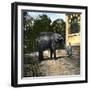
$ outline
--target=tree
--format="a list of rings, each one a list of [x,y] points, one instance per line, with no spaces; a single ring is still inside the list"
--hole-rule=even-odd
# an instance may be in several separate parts
[[[24,49],[24,53],[29,53],[31,46],[31,41],[32,43],[31,38],[31,33],[33,29],[33,24],[34,20],[27,12],[23,12],[23,26],[22,24],[23,28],[24,42],[24,46],[23,44]]]
[[[24,28],[24,46],[25,50],[24,48],[25,52],[25,53],[29,53],[36,50],[36,45],[35,47],[36,43],[35,40],[38,36],[40,33],[41,32],[45,31],[48,32],[51,26],[50,25],[51,21],[49,17],[48,16],[44,14],[42,15],[38,15],[37,18],[33,19],[30,15],[29,16],[27,12],[24,12],[23,15],[23,22],[24,26],[23,24]]]
[[[65,22],[61,19],[55,19],[57,20],[53,21],[52,26],[53,32],[55,32],[61,34],[65,40]]]
[[[39,33],[45,31],[49,31],[50,27],[51,20],[47,15],[43,14],[44,15],[39,15],[34,22],[34,26],[33,29],[36,33],[37,32],[38,35]]]

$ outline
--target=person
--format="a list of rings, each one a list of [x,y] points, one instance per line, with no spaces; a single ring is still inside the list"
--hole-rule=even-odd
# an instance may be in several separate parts
[[[72,56],[72,47],[70,41],[69,44],[67,48],[67,52],[68,56]]]

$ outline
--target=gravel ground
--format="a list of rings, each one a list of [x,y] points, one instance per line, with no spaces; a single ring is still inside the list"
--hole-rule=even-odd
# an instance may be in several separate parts
[[[37,76],[52,76],[67,75],[79,75],[80,73],[80,55],[76,54],[78,55],[74,54],[70,57],[68,57],[65,51],[66,50],[58,50],[57,49],[56,54],[58,58],[56,60],[52,59],[50,59],[50,52],[46,53],[48,52],[44,53],[44,59],[46,60],[42,60],[39,64],[38,62],[38,66],[35,68],[39,71],[36,72],[40,74]],[[27,72],[26,76],[30,76],[31,75],[32,76],[30,72],[30,70],[28,71],[25,70],[26,74]],[[38,56],[36,59],[36,55],[35,57],[33,53],[32,55],[33,57],[37,62],[38,58]],[[31,67],[29,64],[30,68],[29,66],[28,69],[32,68]],[[26,66],[27,68],[27,63]],[[30,55],[29,57],[31,57]]]
[[[44,74],[46,76],[51,76],[64,75],[79,75],[80,73],[80,64],[79,66],[80,63],[79,56],[75,57],[77,56],[67,57],[66,55],[66,57],[55,59],[57,60],[45,60],[40,63],[40,72]]]

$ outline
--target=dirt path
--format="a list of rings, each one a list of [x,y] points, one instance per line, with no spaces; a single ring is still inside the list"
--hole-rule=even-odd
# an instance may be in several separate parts
[[[75,75],[80,74],[80,67],[78,59],[74,57],[68,58],[69,57],[65,57],[63,58],[59,58],[56,60],[50,60],[42,61],[40,64],[40,72],[41,72],[46,76],[53,76],[56,75],[54,76],[59,75]]]
[[[68,57],[65,51],[66,50],[58,50],[56,51],[57,59],[55,60],[51,60],[50,57],[50,52],[48,52],[44,53],[44,59],[46,60],[43,60],[39,63],[38,63],[36,67],[35,65],[30,66],[31,64],[30,65],[29,63],[29,67],[26,63],[25,66],[26,69],[24,70],[25,72],[24,76],[33,76],[33,74],[32,73],[36,74],[34,76],[51,76],[66,75],[79,75],[80,73],[80,55],[75,53],[74,52],[72,57]],[[32,55],[34,59],[32,59],[38,62],[38,58],[39,57],[34,56],[34,54],[32,54]],[[30,60],[32,58],[31,56]]]

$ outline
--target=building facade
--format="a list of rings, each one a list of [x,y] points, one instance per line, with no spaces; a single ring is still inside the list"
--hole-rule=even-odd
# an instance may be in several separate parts
[[[78,54],[79,52],[80,54],[80,13],[67,13],[66,16],[66,45],[68,46],[70,42],[73,48],[74,53]]]
[[[69,41],[73,47],[74,46],[80,45],[80,14],[74,14],[76,13],[73,14],[69,13],[71,14],[66,14],[66,45],[68,45]]]

